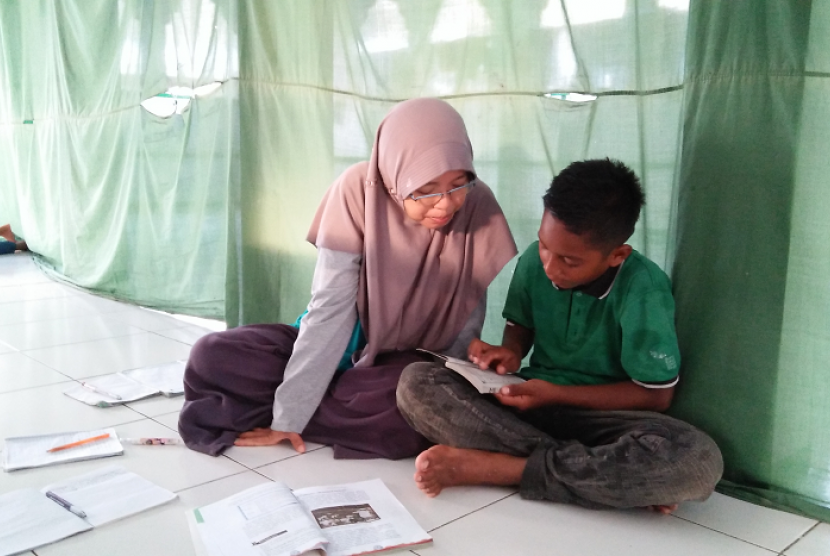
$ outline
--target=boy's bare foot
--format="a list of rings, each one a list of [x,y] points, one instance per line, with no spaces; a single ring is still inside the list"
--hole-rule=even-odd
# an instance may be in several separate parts
[[[660,513],[664,515],[669,515],[674,512],[678,508],[678,504],[671,504],[669,505],[657,505],[647,506],[647,509],[654,512]]]
[[[500,453],[477,450],[455,448],[444,445],[436,445],[420,454],[416,459],[416,472],[414,477],[417,485],[427,496],[433,497],[438,495],[444,487],[466,485],[517,485],[520,481],[527,459]]]

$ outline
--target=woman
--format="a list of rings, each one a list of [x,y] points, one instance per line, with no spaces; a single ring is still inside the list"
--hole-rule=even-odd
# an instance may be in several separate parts
[[[384,457],[394,459],[416,455],[429,443],[407,425],[398,411],[394,392],[403,367],[422,359],[414,349],[420,347],[464,356],[469,340],[480,332],[484,317],[486,287],[517,251],[506,221],[489,188],[476,179],[472,161],[472,149],[461,116],[445,102],[435,99],[414,99],[396,105],[379,126],[370,160],[348,168],[328,190],[317,212],[307,238],[319,250],[310,303],[297,328],[287,325],[250,325],[206,336],[194,345],[185,375],[185,401],[178,427],[188,447],[216,456],[229,446],[272,445],[287,440],[300,452],[305,450],[304,440],[333,445],[336,458]]]

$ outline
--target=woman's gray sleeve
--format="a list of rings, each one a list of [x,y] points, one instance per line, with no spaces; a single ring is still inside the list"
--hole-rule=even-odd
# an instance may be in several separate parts
[[[271,430],[300,433],[304,429],[319,405],[331,381],[350,339],[357,321],[356,303],[360,271],[361,255],[319,248],[312,286],[312,296],[308,306],[308,312],[302,319],[299,333],[285,371],[283,383],[276,389]]]
[[[480,338],[486,315],[487,296],[486,291],[481,300],[471,314],[465,325],[450,347],[443,351],[444,354],[460,359],[467,360],[467,352],[470,342],[475,338]]]

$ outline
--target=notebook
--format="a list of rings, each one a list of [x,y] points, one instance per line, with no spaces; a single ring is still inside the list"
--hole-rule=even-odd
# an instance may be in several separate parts
[[[3,452],[3,467],[5,471],[39,467],[77,461],[114,456],[123,454],[123,447],[114,428],[103,429],[32,436],[12,437],[5,439],[5,448]],[[53,448],[100,436],[106,434],[110,437],[56,452],[47,451]]]
[[[175,494],[118,465],[108,465],[92,472],[48,485],[39,490],[32,488],[22,489],[0,495],[0,556],[6,556],[33,549],[94,528],[168,502],[176,498]],[[47,491],[53,498],[48,497]]]

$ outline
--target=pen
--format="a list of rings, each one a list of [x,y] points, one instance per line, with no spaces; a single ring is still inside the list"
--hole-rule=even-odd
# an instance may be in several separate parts
[[[59,451],[90,443],[105,439],[110,437],[109,433],[73,442],[55,447],[47,450],[50,453]]]
[[[286,533],[289,532],[286,530],[282,530],[282,531],[272,534],[258,541],[251,542],[252,546],[255,546],[263,544],[271,539]]]
[[[51,491],[47,491],[45,494],[48,498],[52,500],[67,510],[71,512],[77,516],[81,518],[87,517],[85,512],[73,506],[72,504]]]
[[[121,396],[116,394],[110,393],[95,386],[87,382],[81,381],[81,386],[95,392],[117,400],[122,400]]]
[[[119,438],[120,441],[130,444],[141,445],[173,445],[182,443],[181,439],[173,438],[151,437],[143,437],[139,438]]]

